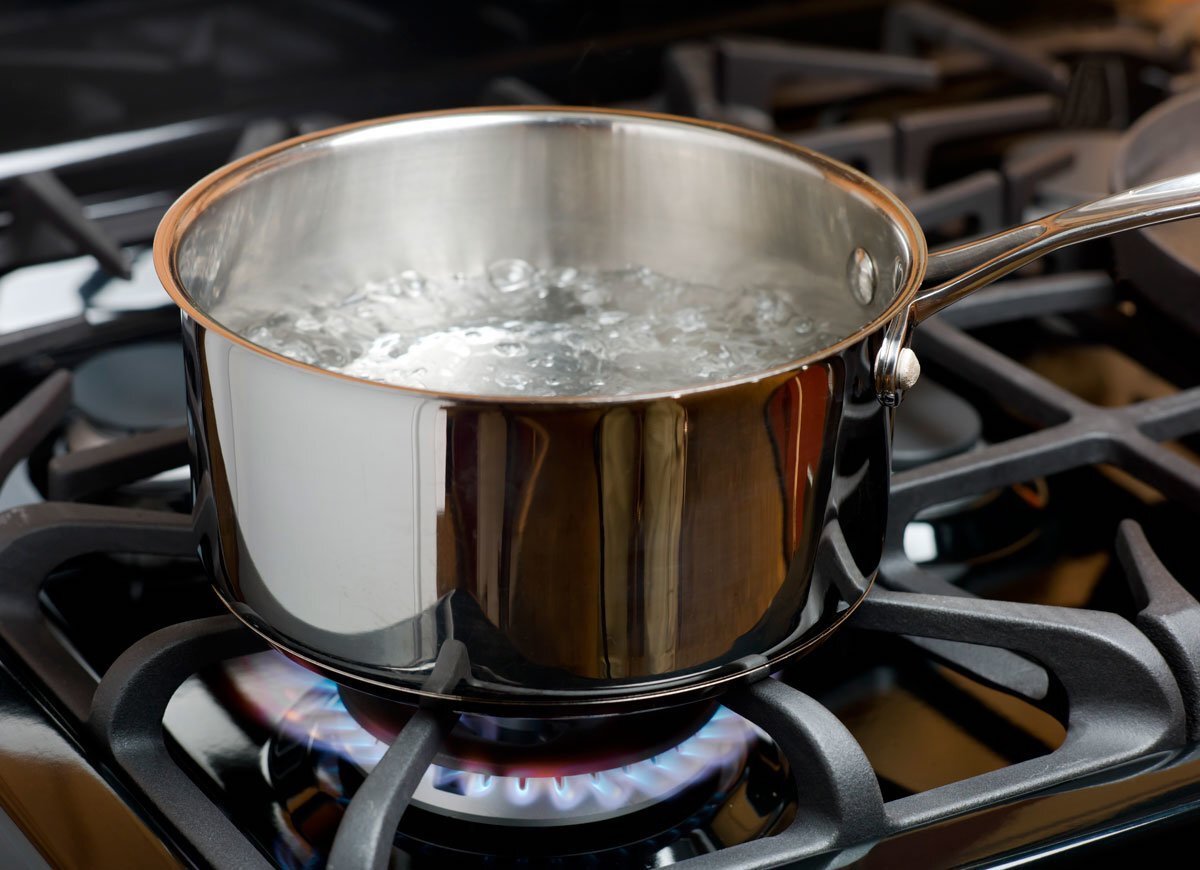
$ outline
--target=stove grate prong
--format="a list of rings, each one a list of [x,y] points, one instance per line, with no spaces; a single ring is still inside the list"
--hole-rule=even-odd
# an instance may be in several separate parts
[[[908,2],[890,8],[885,20],[884,49],[889,52],[904,54],[916,54],[920,43],[930,43],[940,46],[966,48],[984,55],[997,67],[1034,86],[1059,95],[1067,94],[1069,77],[1064,66],[1048,55],[1013,41],[1000,32],[966,16],[941,7],[921,2]]]
[[[1184,700],[1188,723],[1188,739],[1194,742],[1200,740],[1200,652],[1196,640],[1200,635],[1200,604],[1168,571],[1153,550],[1140,525],[1133,520],[1124,520],[1118,529],[1117,550],[1127,580],[1140,608],[1135,623],[1162,653],[1175,676]]]
[[[187,515],[98,505],[82,505],[47,502],[9,509],[0,515],[0,637],[13,648],[39,680],[52,691],[69,713],[80,721],[86,719],[97,679],[66,646],[52,628],[40,603],[40,592],[46,576],[59,565],[72,558],[89,553],[122,552],[186,556],[196,551],[191,517]]]
[[[1162,655],[1137,628],[1118,615],[1107,612],[959,597],[933,596],[876,589],[859,610],[852,623],[857,627],[1010,649],[1044,664],[1057,680],[1042,705],[1051,711],[1066,702],[1059,714],[1070,720],[1066,740],[1050,754],[892,801],[886,805],[889,824],[898,830],[995,803],[1185,745],[1186,715],[1177,682]]]
[[[38,249],[55,244],[46,236],[51,232],[59,234],[69,240],[80,251],[92,255],[105,270],[124,279],[130,279],[132,275],[128,256],[101,226],[87,217],[80,202],[53,172],[41,171],[20,176],[13,181],[14,211],[17,217],[19,255],[30,259]]]
[[[804,693],[775,679],[765,679],[729,694],[724,701],[728,707],[763,728],[781,746],[792,767],[800,803],[794,820],[785,831],[772,837],[754,840],[686,861],[687,868],[751,868],[780,866],[823,852],[851,847],[877,838],[888,829],[879,783],[864,751],[842,723],[829,710]]]
[[[265,868],[271,866],[235,825],[172,758],[164,742],[163,719],[168,704],[181,684],[200,669],[226,659],[262,651],[266,644],[231,615],[221,615],[170,626],[142,638],[117,659],[96,688],[86,724],[124,773],[143,791],[148,799],[177,830],[188,832],[188,841],[206,863],[216,867]]]
[[[338,827],[327,866],[331,870],[383,870],[387,867],[397,826],[418,784],[458,720],[457,714],[426,707],[416,711],[355,795]],[[461,641],[447,640],[442,645],[435,665],[424,685],[428,691],[440,693],[450,692],[471,671],[466,646]]]
[[[54,455],[47,464],[47,495],[54,501],[74,501],[114,489],[122,485],[145,479],[164,471],[188,464],[190,460],[186,425],[131,435],[95,447]]]

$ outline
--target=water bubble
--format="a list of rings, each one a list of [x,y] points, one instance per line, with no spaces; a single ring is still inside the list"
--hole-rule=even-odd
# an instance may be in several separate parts
[[[530,288],[533,281],[536,271],[532,265],[522,259],[506,259],[497,261],[490,265],[488,269],[488,277],[491,284],[494,288],[502,293],[511,293]]]
[[[760,291],[755,300],[755,314],[761,325],[770,325],[782,323],[790,317],[792,312],[788,300],[781,295],[770,291]]]
[[[388,333],[375,339],[367,352],[373,356],[380,357],[397,358],[403,355],[408,349],[408,344],[399,333]]]
[[[417,298],[423,295],[429,287],[429,283],[427,279],[415,270],[410,269],[399,272],[397,285],[400,291],[410,298]]]
[[[531,379],[529,377],[517,372],[506,372],[496,376],[496,384],[503,388],[519,392],[523,392],[527,391],[531,383]]]
[[[520,342],[506,341],[496,342],[493,348],[494,353],[502,357],[511,358],[520,356],[526,353],[526,346]]]
[[[568,267],[549,268],[545,273],[545,277],[546,283],[552,286],[564,288],[569,287],[576,282],[580,275],[579,270],[573,267]]]
[[[803,317],[795,322],[794,329],[795,332],[800,335],[805,335],[811,333],[814,328],[814,321],[810,318]]]
[[[599,287],[589,287],[578,294],[577,299],[584,305],[590,307],[599,307],[604,305],[609,301],[611,297],[609,293],[605,288]]]
[[[705,329],[707,325],[705,318],[696,308],[686,308],[677,312],[674,319],[676,327],[685,333],[690,333]]]
[[[621,322],[629,317],[628,312],[614,309],[605,311],[599,314],[597,318],[598,324],[602,326],[610,326]]]
[[[347,360],[345,353],[336,347],[324,346],[317,350],[315,357],[315,363],[325,368],[339,367],[345,364]]]

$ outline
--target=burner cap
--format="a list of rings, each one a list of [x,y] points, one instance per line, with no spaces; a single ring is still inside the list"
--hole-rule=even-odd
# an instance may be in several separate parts
[[[77,367],[74,374],[74,402],[76,407],[97,426],[128,432],[146,431],[182,425],[186,422],[183,354],[178,342],[145,342],[99,352]]]
[[[463,714],[454,730],[448,735],[438,763],[458,769],[511,776],[535,776],[581,774],[629,764],[655,755],[681,743],[711,719],[718,703],[711,701],[654,711],[613,716],[550,720],[510,719]],[[342,704],[363,729],[385,743],[391,743],[415,710],[409,704],[381,698],[343,685],[338,687]]]
[[[918,388],[912,390],[906,395],[904,404],[896,415],[893,442],[893,470],[901,471],[971,450],[980,442],[982,431],[982,422],[976,409],[959,396],[934,381],[923,378]]]

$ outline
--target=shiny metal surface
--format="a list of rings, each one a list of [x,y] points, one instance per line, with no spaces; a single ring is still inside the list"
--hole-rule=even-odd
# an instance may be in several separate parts
[[[918,381],[921,370],[920,362],[912,348],[906,347],[900,351],[898,359],[896,376],[897,384],[901,390],[911,389]]]
[[[894,196],[859,172],[800,147],[738,128],[667,116],[595,110],[519,108],[438,112],[357,124],[283,142],[220,170],[195,185],[166,215],[156,238],[156,268],[174,301],[205,327],[244,342],[221,322],[229,307],[310,301],[332,288],[351,287],[408,269],[433,278],[482,273],[495,261],[519,256],[540,268],[566,263],[604,271],[636,264],[681,280],[733,287],[762,281],[792,286],[837,321],[857,321],[862,326],[826,350],[840,350],[880,328],[915,293],[926,250],[916,222]],[[823,349],[757,373],[699,388],[711,390],[795,370],[826,355]],[[521,397],[522,403],[577,404],[672,396],[674,389],[629,397]],[[470,401],[491,398],[471,392],[443,393],[387,385],[402,392]],[[871,302],[859,301],[861,273],[866,265],[874,283]]]
[[[938,255],[927,275],[925,245],[911,214],[874,181],[821,156],[745,130],[669,117],[589,110],[517,108],[417,115],[355,125],[283,143],[216,172],[190,190],[168,213],[155,240],[155,267],[184,314],[196,494],[204,516],[201,552],[224,600],[242,619],[284,650],[333,675],[419,695],[446,639],[460,639],[470,652],[470,676],[448,697],[461,707],[522,706],[531,716],[617,705],[661,705],[706,696],[750,669],[774,665],[818,640],[860,601],[878,565],[888,481],[888,405],[895,405],[920,372],[908,341],[917,322],[962,295],[1061,245],[1200,211],[1200,176],[1175,179],[1070,210]],[[292,303],[407,268],[441,278],[516,255],[542,266],[569,263],[604,269],[636,263],[675,277],[740,287],[748,279],[782,282],[852,315],[862,327],[821,351],[750,376],[686,390],[617,397],[501,397],[437,393],[363,381],[295,362],[255,346],[220,324],[228,306]],[[842,537],[865,583],[813,572],[820,544],[838,546]]]
[[[1040,257],[1062,247],[1134,229],[1200,216],[1200,172],[1154,182],[1084,204],[1080,204],[981,239],[930,254],[922,288],[909,307],[888,326],[876,368],[880,402],[894,407],[915,381],[912,352],[907,346],[913,327],[953,302]]]
[[[948,272],[956,276],[921,292],[913,302],[911,317],[915,325],[958,299],[1035,259],[1058,248],[1132,229],[1200,216],[1200,173],[1193,173],[1141,186],[1094,201],[1066,209],[984,239],[944,250],[930,257],[929,274]]]
[[[840,620],[865,589],[832,590],[829,579],[811,577],[817,542],[827,527],[854,541],[861,570],[871,577],[878,562],[887,487],[887,427],[869,376],[871,351],[865,341],[821,364],[742,388],[616,405],[560,406],[448,402],[324,376],[265,357],[187,320],[197,461],[194,471],[204,519],[202,554],[232,610],[280,646],[334,673],[418,692],[444,640],[458,638],[469,647],[473,673],[458,692],[462,701],[563,704],[629,700],[688,689],[711,690],[743,673],[745,655],[782,659]],[[855,504],[839,522],[839,506]]]
[[[460,638],[469,648],[472,672],[452,696],[458,706],[541,705],[550,711],[621,704],[658,705],[691,699],[801,650],[845,617],[867,588],[812,575],[821,537],[846,540],[868,581],[878,565],[887,487],[887,418],[875,400],[871,371],[878,328],[912,295],[925,249],[913,221],[891,196],[852,170],[774,140],[696,122],[616,113],[521,109],[423,116],[354,127],[269,150],[203,181],[170,211],[155,243],[160,275],[183,309],[196,484],[204,519],[202,554],[230,608],[275,643],[326,672],[417,694],[446,638]],[[207,311],[233,299],[275,300],[406,266],[434,276],[481,267],[499,255],[613,267],[633,261],[685,279],[743,273],[747,265],[795,284],[808,274],[858,312],[864,327],[825,352],[734,383],[663,395],[515,400],[433,394],[342,377],[272,355],[221,327]],[[849,284],[858,248],[880,267],[869,306]]]

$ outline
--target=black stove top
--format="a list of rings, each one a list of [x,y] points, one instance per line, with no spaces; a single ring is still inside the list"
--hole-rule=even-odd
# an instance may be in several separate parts
[[[886,557],[874,590],[844,631],[782,673],[738,686],[713,707],[600,721],[543,723],[384,710],[270,651],[219,606],[195,557],[176,314],[149,268],[148,243],[165,207],[192,181],[224,161],[300,132],[372,115],[481,103],[591,103],[689,114],[768,130],[861,167],[902,194],[934,244],[974,236],[1105,192],[1120,132],[1151,107],[1200,83],[1194,14],[1135,2],[1038,5],[830,3],[581,4],[513,1],[402,12],[367,2],[36,4],[0,18],[0,63],[19,72],[0,89],[0,106],[28,122],[0,133],[0,500],[0,819],[5,866],[395,866],[726,867],[1071,863],[1151,854],[1180,840],[1200,809],[1200,621],[1191,538],[1200,508],[1200,368],[1187,352],[1197,337],[1116,270],[1107,242],[1062,252],[947,310],[918,331],[924,378],[899,411]],[[861,584],[839,540],[824,539],[816,569]]]

